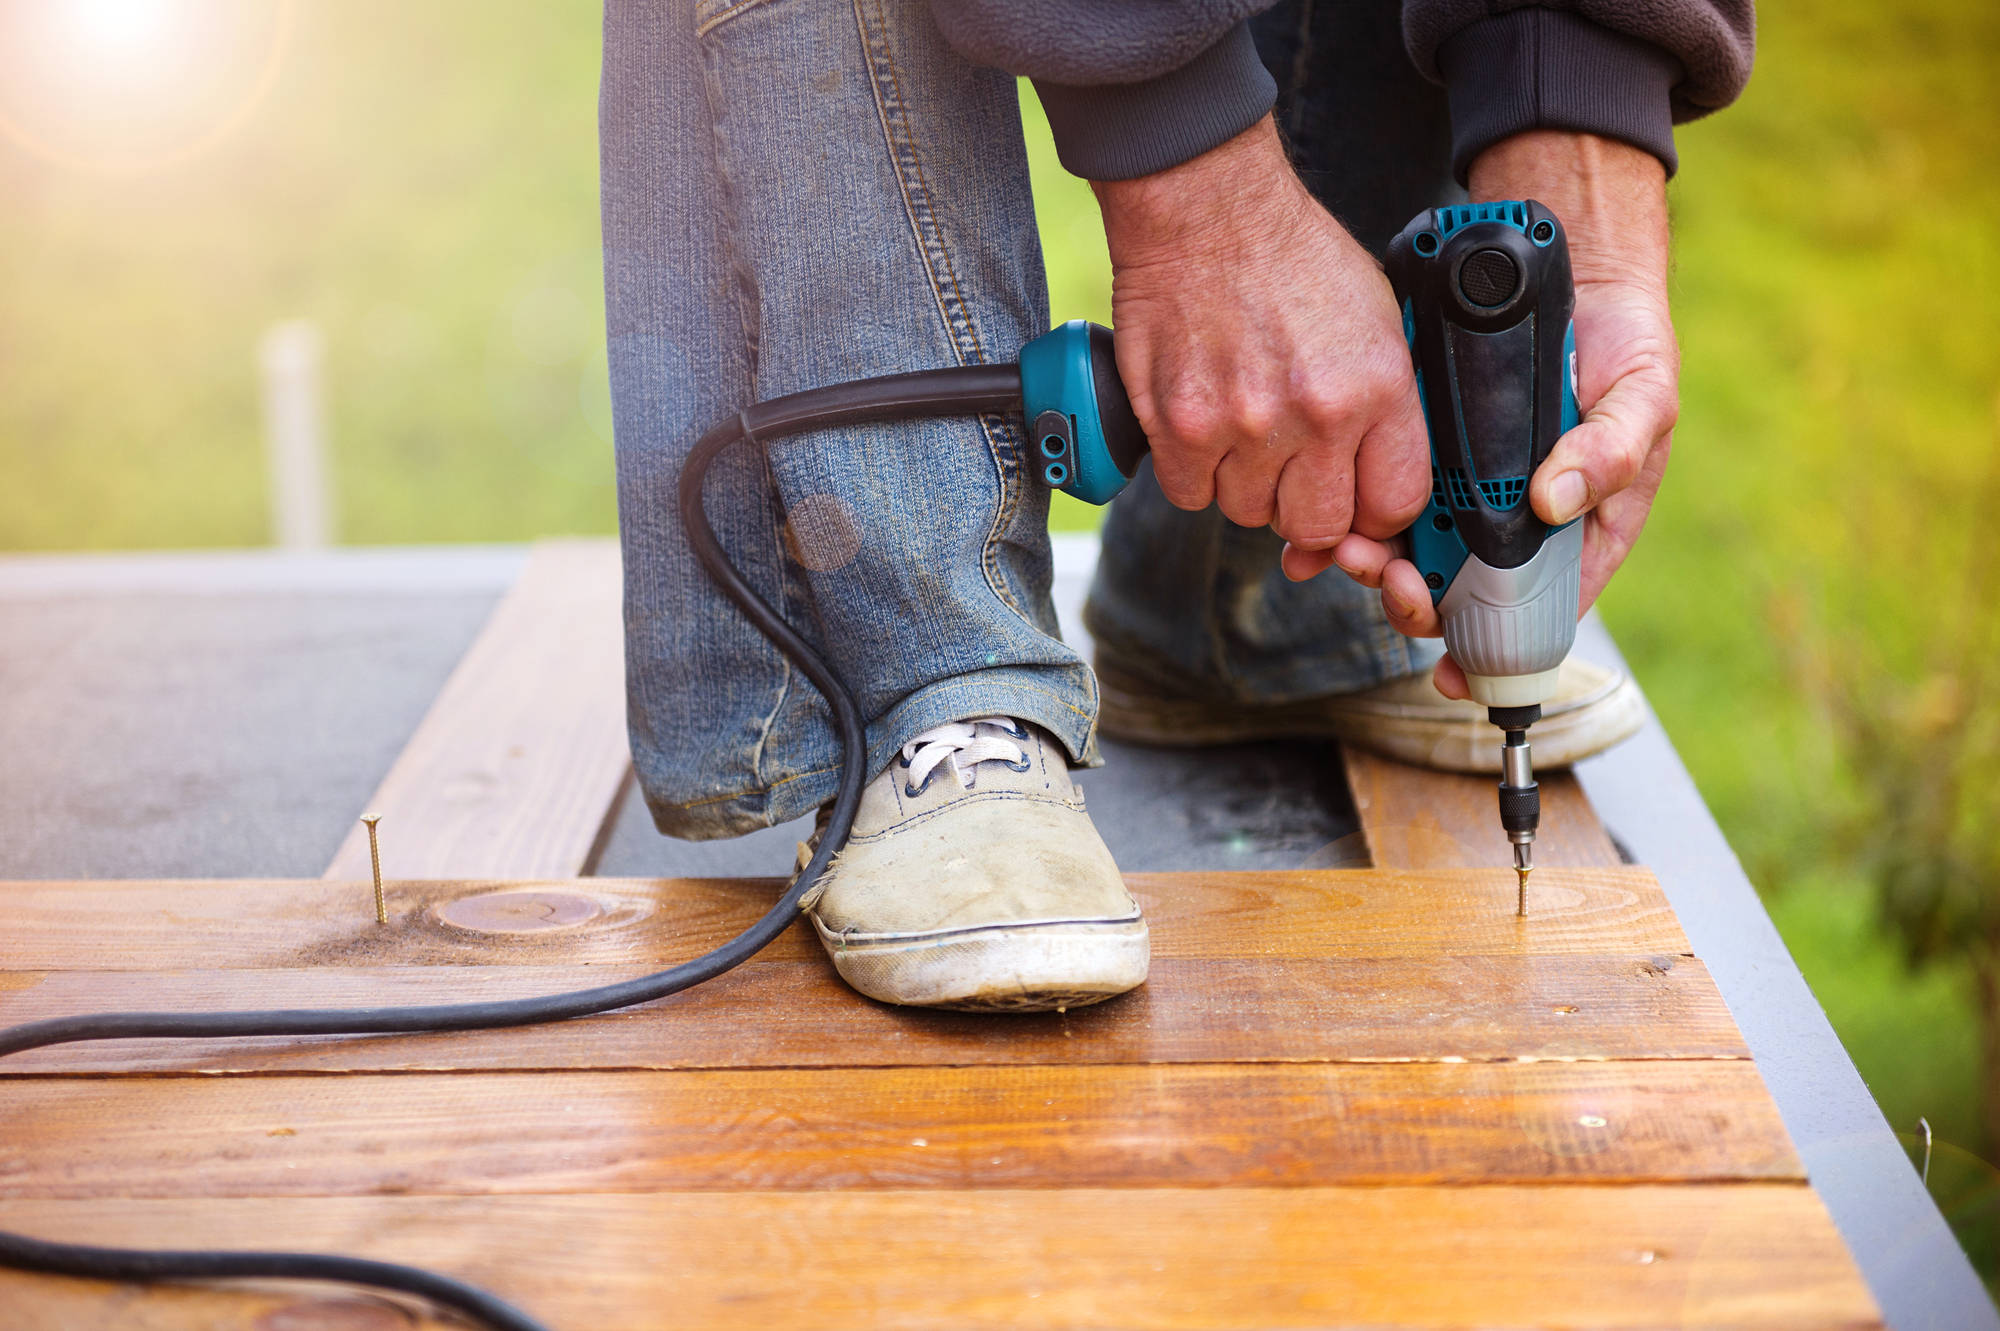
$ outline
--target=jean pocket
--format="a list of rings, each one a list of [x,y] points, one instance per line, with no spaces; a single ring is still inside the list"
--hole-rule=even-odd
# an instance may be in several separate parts
[[[714,28],[747,11],[768,4],[771,0],[697,0],[694,9],[695,34],[698,38],[707,36]]]

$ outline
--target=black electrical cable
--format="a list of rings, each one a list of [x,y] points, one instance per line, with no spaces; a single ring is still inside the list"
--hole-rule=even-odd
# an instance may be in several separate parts
[[[71,1041],[139,1038],[199,1039],[281,1035],[348,1035],[458,1031],[538,1024],[584,1016],[664,998],[725,973],[770,944],[798,918],[801,902],[847,839],[868,773],[865,725],[858,704],[830,666],[733,567],[705,515],[702,487],[714,458],[738,441],[763,442],[809,429],[928,416],[1018,411],[1021,401],[1019,369],[1012,363],[922,371],[832,385],[757,403],[703,434],[683,465],[677,494],[688,545],[710,576],[760,633],[804,673],[830,706],[843,753],[836,795],[810,860],[771,909],[741,934],[705,955],[655,974],[579,991],[521,999],[446,1005],[218,1013],[152,1012],[107,1013],[43,1020],[0,1030],[0,1056]],[[136,1281],[260,1278],[331,1280],[415,1294],[484,1322],[497,1331],[547,1331],[539,1322],[482,1290],[420,1268],[332,1255],[244,1251],[144,1251],[51,1242],[0,1231],[0,1267],[100,1279]]]

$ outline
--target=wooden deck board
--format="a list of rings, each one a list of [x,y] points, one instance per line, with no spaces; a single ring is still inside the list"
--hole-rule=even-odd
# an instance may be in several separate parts
[[[1378,869],[1418,870],[1510,865],[1510,851],[1498,822],[1496,787],[1498,741],[1493,775],[1453,774],[1422,769],[1344,746],[1342,753],[1349,786],[1371,863]],[[1623,862],[1573,774],[1565,770],[1537,774],[1543,811],[1535,848],[1537,865],[1545,867],[1614,867]],[[1536,888],[1544,881],[1541,867],[1532,880]],[[1541,893],[1535,892],[1535,907],[1542,905]]]
[[[12,1083],[0,1105],[0,1197],[220,1197],[640,1191],[1233,1186],[1470,1183],[1803,1180],[1804,1173],[1754,1067],[1746,1061],[1654,1061],[1638,1063],[1296,1064],[433,1074],[382,1077],[269,1076],[195,1080],[50,1078]]]
[[[1299,1061],[1677,1059],[1748,1058],[1748,1053],[1704,965],[1692,958],[1631,953],[1371,959],[1157,959],[1148,986],[1116,1003],[1001,1021],[982,1015],[896,1007],[859,1000],[822,959],[755,961],[698,989],[647,1006],[551,1026],[433,1035],[351,1039],[99,1042],[37,1050],[0,1061],[0,1078],[40,1073],[281,1072],[728,1068]],[[452,998],[474,1000],[559,992],[584,981],[611,983],[644,973],[640,966],[460,965],[445,967],[323,967],[318,969],[0,972],[0,1018],[23,1021],[106,1010],[385,1006]]]
[[[0,883],[10,926],[0,937],[0,970],[231,968],[266,969],[478,963],[669,964],[722,944],[767,909],[780,887],[774,880],[582,880],[535,882],[400,882],[391,893],[391,924],[376,925],[368,884],[319,880]],[[1126,879],[1151,923],[1154,957],[1287,959],[1341,957],[1601,954],[1609,952],[1685,955],[1690,949],[1654,877],[1641,867],[1540,870],[1536,878],[1536,909],[1524,920],[1515,915],[1515,878],[1510,868],[1485,868],[1403,873],[1363,870],[1274,873],[1133,874]],[[815,960],[821,950],[808,931],[794,928],[761,956],[768,960]],[[539,927],[566,912],[578,918],[570,925]],[[487,928],[463,928],[453,919],[483,921]]]
[[[618,545],[610,540],[541,541],[365,807],[384,815],[380,830],[383,872],[390,878],[570,876],[587,872],[631,768],[625,720]],[[324,875],[334,879],[366,878],[371,871],[367,834],[357,825],[345,838]]]
[[[1103,1328],[1172,1331],[1259,1326],[1861,1328],[1879,1325],[1870,1299],[1813,1192],[1796,1183],[1660,1186],[1409,1187],[666,1193],[548,1196],[34,1200],[0,1202],[0,1224],[53,1237],[116,1243],[307,1247],[423,1263],[490,1288],[566,1331],[728,1328]],[[0,1272],[0,1301],[28,1327],[84,1331],[112,1328],[270,1327],[269,1293],[138,1291]]]

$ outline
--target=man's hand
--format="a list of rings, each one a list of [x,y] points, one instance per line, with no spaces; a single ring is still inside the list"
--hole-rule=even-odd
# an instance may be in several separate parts
[[[1380,542],[1409,525],[1430,489],[1427,444],[1398,311],[1381,268],[1307,192],[1289,166],[1269,117],[1243,134],[1175,168],[1138,180],[1096,183],[1114,271],[1113,300],[1118,370],[1152,449],[1157,480],[1169,501],[1191,511],[1216,502],[1228,519],[1245,526],[1271,525],[1298,550],[1320,560],[1351,531]]]
[[[1678,411],[1679,355],[1667,304],[1668,234],[1663,167],[1645,151],[1591,135],[1538,131],[1501,141],[1475,159],[1469,180],[1474,201],[1533,198],[1552,208],[1564,224],[1576,283],[1575,323],[1582,422],[1562,438],[1531,480],[1530,503],[1544,521],[1557,525],[1585,513],[1580,610],[1589,608],[1637,540],[1663,477]],[[1355,579],[1380,590],[1391,624],[1410,636],[1437,636],[1442,628],[1421,574],[1386,543],[1360,531],[1331,550],[1330,558]],[[1462,671],[1448,656],[1437,666],[1436,683],[1446,697],[1468,697]],[[1324,566],[1325,555],[1311,560],[1288,552],[1286,568],[1296,576]]]

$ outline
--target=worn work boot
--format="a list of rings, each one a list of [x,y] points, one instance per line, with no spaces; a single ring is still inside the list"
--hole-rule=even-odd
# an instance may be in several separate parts
[[[1149,930],[1069,777],[1066,755],[1058,743],[1034,726],[1004,717],[940,725],[915,737],[865,790],[851,836],[807,904],[813,923],[842,978],[863,994],[885,1002],[995,1011],[1031,1011],[1089,1005],[1128,991],[1145,981],[1149,959]]]
[[[1491,774],[1500,760],[1501,736],[1481,704],[1443,698],[1426,670],[1363,691],[1284,704],[1254,704],[1201,698],[1177,693],[1099,653],[1095,664],[1100,684],[1102,733],[1115,739],[1161,746],[1192,746],[1308,736],[1331,738],[1401,761],[1447,771]],[[1631,676],[1571,658],[1562,665],[1555,694],[1530,732],[1537,770],[1555,769],[1597,753],[1634,734],[1645,721],[1641,695]]]

